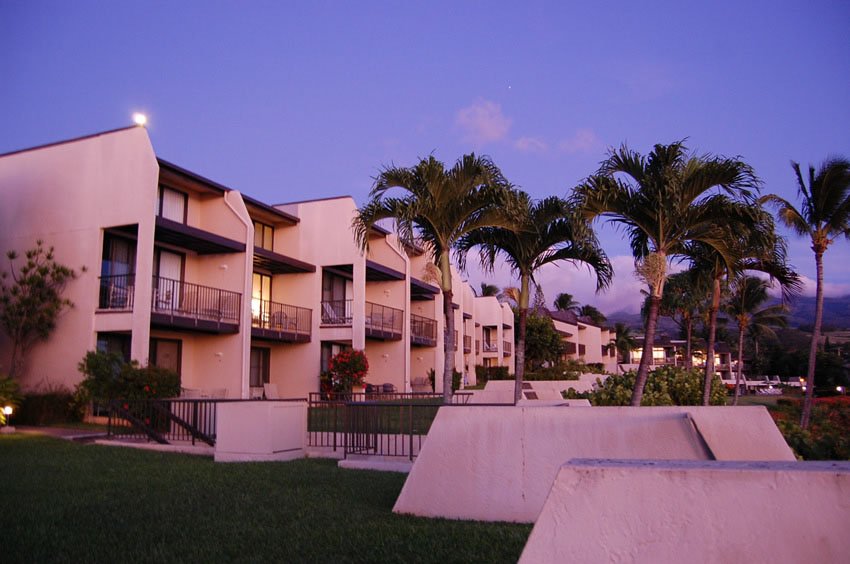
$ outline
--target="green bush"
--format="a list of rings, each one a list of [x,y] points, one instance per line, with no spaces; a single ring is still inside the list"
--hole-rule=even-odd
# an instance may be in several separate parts
[[[850,434],[846,433],[850,425],[850,397],[846,396],[815,399],[809,429],[803,430],[799,425],[802,404],[802,400],[790,400],[786,403],[770,408],[770,412],[788,444],[799,458],[807,460],[850,460]]]
[[[77,407],[73,394],[68,391],[52,391],[44,394],[30,394],[24,397],[19,410],[13,416],[13,422],[24,425],[49,425],[59,423],[78,421],[82,420],[82,413]]]
[[[577,380],[582,373],[588,373],[605,374],[601,364],[596,363],[589,365],[577,360],[570,359],[558,363],[549,367],[544,367],[532,372],[526,372],[523,379],[527,381]]]
[[[456,370],[453,370],[452,381],[452,392],[456,391],[460,388],[462,376],[462,373]],[[435,381],[436,375],[434,369],[430,369],[428,372],[428,378],[433,392],[436,388],[435,387]]]
[[[5,424],[5,415],[2,408],[8,406],[9,406],[16,410],[19,406],[22,398],[21,397],[18,383],[10,377],[0,377],[0,425]]]
[[[179,396],[180,391],[180,378],[178,374],[169,370],[152,366],[141,367],[137,361],[125,362],[119,354],[97,351],[89,351],[78,365],[78,369],[85,377],[76,389],[75,400],[82,405],[92,400],[167,398]]]
[[[476,377],[478,384],[485,383],[490,380],[512,380],[513,376],[509,374],[507,366],[498,366],[486,367],[482,365],[476,365],[475,369],[476,371]]]
[[[681,367],[659,367],[649,374],[643,395],[641,406],[702,405],[704,372],[698,369],[685,370]],[[607,406],[629,406],[636,379],[636,371],[630,371],[623,374],[609,376],[604,383],[597,379],[597,388],[586,395],[592,405]],[[726,391],[719,376],[715,375],[711,386],[710,405],[726,405]]]

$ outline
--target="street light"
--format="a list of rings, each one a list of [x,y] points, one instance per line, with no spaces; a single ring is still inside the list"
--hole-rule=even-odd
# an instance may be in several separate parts
[[[0,427],[0,432],[5,433],[10,433],[15,431],[15,428],[10,426],[9,422],[12,414],[13,410],[12,406],[8,405],[3,408],[3,412],[5,421],[5,425],[1,428]]]

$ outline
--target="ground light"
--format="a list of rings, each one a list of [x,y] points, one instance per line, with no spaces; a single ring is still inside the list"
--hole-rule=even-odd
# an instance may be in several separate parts
[[[15,427],[10,426],[10,422],[11,416],[13,412],[13,408],[7,405],[3,408],[3,412],[5,416],[5,425],[0,429],[0,433],[10,433],[15,432]]]

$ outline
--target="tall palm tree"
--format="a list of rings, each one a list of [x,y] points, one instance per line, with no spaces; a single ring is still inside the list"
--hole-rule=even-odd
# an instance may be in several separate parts
[[[707,293],[703,279],[695,268],[669,275],[659,307],[659,316],[670,317],[677,325],[685,338],[685,368],[689,370],[693,367],[693,359],[692,348],[694,323],[698,318]],[[647,296],[644,306],[647,311],[649,307],[649,297]]]
[[[638,274],[649,287],[650,303],[644,335],[643,350],[630,405],[640,405],[651,359],[660,302],[667,276],[668,260],[683,253],[685,244],[691,241],[701,241],[725,253],[724,235],[717,230],[718,206],[712,205],[712,200],[720,193],[747,200],[752,199],[759,182],[752,169],[740,160],[717,156],[689,154],[682,141],[667,145],[657,144],[646,157],[623,146],[610,152],[597,173],[576,189],[574,196],[588,218],[605,217],[624,228],[629,238]]]
[[[608,286],[613,272],[606,255],[599,245],[589,225],[578,216],[565,200],[555,197],[550,197],[540,201],[533,201],[525,192],[517,191],[514,195],[516,202],[515,209],[522,210],[515,223],[508,227],[487,227],[470,232],[461,239],[458,247],[464,252],[479,247],[482,265],[490,269],[494,267],[497,257],[501,256],[520,279],[520,294],[518,300],[519,319],[517,337],[515,383],[515,402],[521,398],[525,363],[525,342],[530,290],[536,272],[544,265],[561,261],[582,262],[596,275],[598,290]]]
[[[709,405],[713,377],[718,320],[723,294],[728,291],[730,282],[747,271],[759,271],[767,274],[779,284],[785,298],[789,298],[799,289],[799,277],[786,263],[786,248],[784,240],[776,234],[773,218],[759,205],[748,203],[728,201],[722,203],[722,219],[718,220],[718,226],[726,231],[727,252],[722,255],[714,248],[700,242],[688,245],[688,256],[693,268],[709,281],[711,299],[708,311],[707,342],[703,399],[703,405]]]
[[[740,383],[742,378],[744,341],[745,336],[752,327],[761,327],[761,331],[772,331],[773,327],[787,327],[787,306],[784,304],[762,307],[768,299],[768,291],[769,285],[767,281],[753,276],[741,275],[733,281],[733,293],[726,306],[727,312],[735,318],[738,326],[738,368],[736,376],[733,405],[737,405],[740,391]]]
[[[371,227],[380,220],[390,218],[395,220],[400,239],[411,244],[415,237],[426,244],[433,262],[440,270],[440,283],[444,304],[445,328],[444,339],[443,396],[446,403],[451,403],[452,386],[454,335],[453,294],[450,253],[461,237],[483,227],[509,224],[510,217],[509,184],[498,168],[489,158],[470,154],[462,156],[450,170],[432,156],[420,160],[415,166],[408,168],[389,166],[380,171],[370,192],[370,201],[359,209],[353,223],[356,240],[362,249],[368,249],[368,234]],[[400,196],[388,196],[388,190],[399,187],[404,193]]]
[[[580,306],[578,313],[579,316],[588,318],[594,323],[600,325],[604,324],[607,320],[606,316],[594,306],[587,304]]]
[[[816,262],[816,311],[807,370],[806,395],[801,420],[801,428],[808,428],[814,394],[816,356],[823,315],[823,255],[831,244],[840,236],[850,239],[850,163],[847,159],[835,157],[826,160],[817,170],[810,165],[808,171],[808,186],[798,163],[791,162],[797,181],[798,194],[802,205],[799,210],[786,200],[773,194],[762,197],[762,201],[777,207],[779,220],[801,236],[810,238]]]
[[[629,352],[635,348],[637,344],[637,342],[631,332],[631,328],[624,323],[620,322],[616,322],[614,327],[615,333],[612,343],[620,355],[620,361],[625,362]]]
[[[516,287],[512,286],[508,286],[503,288],[497,297],[502,301],[506,301],[512,307],[518,307],[520,300],[520,289]]]
[[[480,285],[480,290],[478,294],[479,297],[497,297],[500,291],[498,286],[483,282]]]
[[[559,293],[553,303],[553,305],[557,311],[576,311],[579,309],[580,305],[574,298],[572,294],[568,293]]]

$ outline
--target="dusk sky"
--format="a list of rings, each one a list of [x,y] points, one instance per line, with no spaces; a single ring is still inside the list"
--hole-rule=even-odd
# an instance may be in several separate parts
[[[850,155],[850,1],[684,2],[174,2],[0,0],[0,153],[129,125],[133,111],[146,112],[153,146],[159,157],[269,203],[349,194],[361,205],[382,164],[410,165],[431,153],[449,165],[467,151],[490,155],[510,181],[537,197],[564,194],[596,169],[609,147],[624,144],[646,154],[653,145],[685,138],[692,150],[743,157],[764,181],[764,190],[798,202],[790,160],[818,164],[829,155]],[[640,283],[632,275],[632,258],[620,232],[600,226],[601,241],[615,263],[616,285],[607,294],[594,296],[587,273],[567,265],[548,269],[540,276],[549,302],[564,290],[608,313],[638,307]],[[850,242],[841,239],[828,250],[825,263],[827,295],[850,294]],[[807,278],[814,277],[814,258],[805,239],[789,237],[792,264]],[[505,271],[488,276],[473,268],[467,275],[473,284],[489,279],[501,286],[512,284]]]

